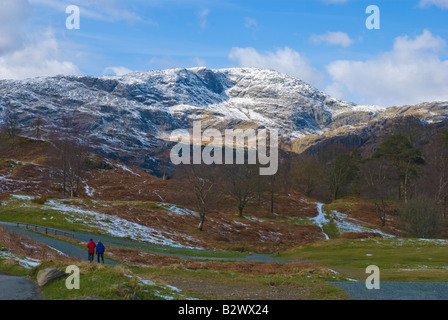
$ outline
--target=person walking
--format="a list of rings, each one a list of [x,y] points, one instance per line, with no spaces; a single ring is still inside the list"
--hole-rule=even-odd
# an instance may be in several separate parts
[[[96,245],[92,238],[87,244],[88,252],[88,258],[89,262],[93,262],[94,258],[94,256]]]
[[[102,243],[100,239],[97,244],[96,249],[98,263],[100,263],[100,258],[101,258],[103,265],[104,263],[104,256],[103,256],[105,251],[105,247]]]

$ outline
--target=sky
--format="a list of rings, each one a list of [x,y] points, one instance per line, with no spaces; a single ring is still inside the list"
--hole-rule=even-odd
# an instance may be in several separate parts
[[[146,71],[173,68],[206,67],[214,69],[237,67],[255,67],[272,69],[300,79],[334,97],[360,104],[388,106],[448,100],[448,0],[191,0],[0,0],[0,79],[23,79],[31,77],[64,74],[99,76],[108,75],[120,75],[136,71]],[[74,12],[66,9],[73,4],[79,8],[79,28],[68,28],[76,22]],[[365,10],[371,5],[376,5],[376,11]],[[369,23],[376,25],[375,29],[368,28]]]

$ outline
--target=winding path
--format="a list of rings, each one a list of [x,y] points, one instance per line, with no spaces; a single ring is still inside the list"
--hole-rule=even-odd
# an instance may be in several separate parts
[[[286,262],[288,261],[273,258],[268,255],[262,254],[255,254],[244,257],[225,258],[196,256],[197,254],[212,253],[217,252],[197,249],[184,249],[154,245],[132,241],[109,238],[108,237],[69,231],[73,234],[75,239],[86,242],[91,238],[95,240],[101,239],[105,246],[111,245],[119,247],[128,247],[138,246],[146,248],[150,252],[167,255],[186,258],[206,260],[248,261],[275,262]],[[38,288],[34,282],[25,278],[5,275],[0,275],[0,300],[34,300],[40,298]],[[19,228],[14,223],[0,222],[0,225],[12,231],[29,237],[37,241],[45,244],[67,255],[87,260],[87,249],[82,249],[77,246],[64,241],[51,238],[42,234]],[[184,251],[186,254],[178,254],[163,252],[159,250],[167,250],[174,249],[177,251]],[[113,266],[119,264],[118,262],[105,258],[105,263]],[[56,229],[60,231],[70,232],[66,230]]]
[[[207,260],[236,261],[272,262],[279,262],[284,263],[289,261],[275,258],[267,254],[251,254],[244,257],[208,257],[203,255],[212,254],[226,254],[226,252],[205,250],[199,249],[182,248],[163,246],[134,241],[110,238],[110,237],[58,229],[59,231],[73,233],[75,239],[86,242],[91,238],[96,242],[99,238],[107,248],[108,245],[125,248],[131,248],[137,246],[145,248],[148,252],[184,258]],[[60,251],[68,255],[83,259],[87,259],[87,251],[69,243],[51,238],[41,234],[19,228],[14,223],[0,222],[0,225],[7,228],[12,231],[28,236],[34,239]],[[111,265],[115,265],[119,263],[105,258],[105,262]],[[182,253],[173,253],[165,252],[162,250],[174,250]]]
[[[355,282],[348,281],[344,282],[328,282],[344,290],[352,299],[359,300],[448,300],[448,282],[380,282],[380,289],[372,289],[370,290],[366,288],[365,282]]]
[[[11,276],[0,274],[0,300],[36,300],[40,299],[39,291],[36,284],[32,281],[22,277]]]

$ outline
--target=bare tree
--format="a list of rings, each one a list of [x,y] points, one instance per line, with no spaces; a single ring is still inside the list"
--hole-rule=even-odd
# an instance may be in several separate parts
[[[274,208],[275,198],[278,182],[277,175],[271,175],[269,176],[265,176],[264,178],[268,192],[269,196],[270,209],[270,213],[273,214],[274,212]]]
[[[5,113],[3,127],[2,125],[2,130],[9,138],[13,140],[20,132],[18,117],[17,113],[15,112],[11,109],[7,109]]]
[[[8,147],[8,140],[5,135],[1,134],[0,135],[0,158],[4,157],[4,155]]]
[[[63,124],[58,132],[54,132],[50,135],[50,139],[54,147],[53,158],[53,162],[56,169],[61,180],[64,197],[66,194],[68,189],[70,197],[77,197],[80,183],[84,174],[85,174],[89,149],[86,143],[82,141],[80,132],[74,128],[71,122],[68,118],[63,118]]]
[[[294,187],[304,194],[309,197],[323,184],[325,177],[325,169],[324,167],[317,158],[310,155],[307,155],[302,157],[296,161],[291,169],[290,174],[293,181]]]
[[[327,182],[331,193],[331,200],[334,201],[338,199],[342,196],[344,190],[349,187],[356,177],[358,169],[358,164],[360,156],[356,151],[351,153],[338,155],[330,166],[329,174],[327,178]]]
[[[442,213],[445,219],[446,215],[448,198],[448,129],[443,130],[431,140],[424,150],[424,157],[427,163],[422,168],[421,172],[422,178],[418,182],[419,189],[418,193],[420,194],[424,193],[428,194],[435,195],[442,209]]]
[[[360,168],[360,184],[362,193],[368,197],[374,200],[376,214],[380,220],[383,227],[386,225],[387,215],[387,206],[388,208],[387,200],[391,198],[394,189],[394,183],[397,179],[395,171],[385,159],[381,158],[377,159],[369,159],[362,164]]]
[[[255,198],[257,187],[257,182],[256,175],[258,172],[256,165],[223,165],[224,173],[226,189],[227,193],[235,200],[236,205],[240,217],[243,217],[243,211],[246,206],[249,202]]]
[[[66,159],[67,163],[66,170],[67,180],[70,193],[70,197],[77,197],[80,184],[81,180],[84,175],[86,171],[86,164],[88,155],[86,146],[80,142],[75,140],[70,140],[72,141],[68,141],[68,145]]]
[[[39,139],[41,139],[43,131],[42,127],[43,125],[43,120],[41,116],[39,115],[35,120],[33,123],[33,134],[34,138]]]
[[[199,214],[199,221],[198,230],[203,231],[205,221],[207,216],[211,209],[215,207],[221,196],[221,192],[219,192],[218,185],[219,178],[217,175],[216,168],[212,166],[202,165],[188,165],[186,166],[179,167],[176,176],[181,179],[185,179],[188,183],[194,196],[194,202]]]

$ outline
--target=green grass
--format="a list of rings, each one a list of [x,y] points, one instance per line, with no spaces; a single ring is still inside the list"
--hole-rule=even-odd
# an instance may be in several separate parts
[[[326,208],[321,209],[324,210],[326,219],[328,220],[328,222],[322,225],[323,232],[331,239],[336,239],[340,237],[340,233],[338,228],[337,225],[333,219],[331,214],[331,210],[330,210]]]
[[[49,208],[44,204],[37,203],[32,200],[28,200],[11,198],[0,207],[0,221],[9,222],[17,222],[53,228],[57,228],[69,231],[87,232],[93,234],[101,234],[100,230],[89,225],[85,220],[77,222],[72,219],[67,220],[67,215]],[[191,251],[178,249],[150,248],[143,246],[133,246],[136,248],[156,252],[190,256],[194,257],[215,258],[240,258],[248,256],[250,253],[238,252],[227,252]],[[127,204],[135,207],[142,206],[140,207],[162,210],[167,210],[165,205],[153,202],[127,202],[123,201],[115,202],[97,202],[93,204],[80,199],[63,200],[64,204],[77,206],[75,205],[85,204],[90,207],[93,205],[105,205],[103,204],[116,205]],[[129,238],[121,238],[110,236],[108,237],[121,240],[133,240]]]
[[[277,217],[273,218],[265,217],[257,217],[257,219],[267,222],[283,222],[292,224],[309,225],[314,223],[308,218],[291,218]]]
[[[178,299],[185,299],[184,294],[160,283],[145,283],[145,278],[140,277],[125,266],[117,266],[113,267],[101,264],[84,262],[76,262],[66,263],[46,261],[37,267],[31,269],[27,269],[17,264],[0,259],[0,272],[16,276],[26,277],[37,282],[37,276],[39,271],[47,268],[51,268],[55,267],[65,271],[69,265],[75,265],[79,267],[80,273],[80,288],[69,290],[66,286],[66,281],[69,275],[56,280],[45,286],[40,288],[40,293],[43,299],[48,300],[63,300],[80,299],[91,297],[109,300],[153,300]]]
[[[15,161],[7,159],[0,159],[0,168],[4,167],[7,168],[16,168],[14,167],[19,166],[23,164],[19,161]]]
[[[101,205],[108,206],[115,206],[124,205],[129,206],[134,208],[138,208],[156,210],[166,210],[168,206],[164,204],[156,202],[136,201],[99,201],[97,202]]]
[[[4,273],[6,274],[26,277],[29,273],[29,269],[27,269],[21,266],[15,261],[11,259],[5,259],[0,257],[0,273]]]
[[[132,247],[137,249],[160,253],[164,253],[183,256],[193,257],[200,258],[200,257],[207,258],[242,258],[246,257],[250,255],[250,253],[239,252],[231,251],[233,252],[219,251],[195,250],[168,248],[169,249],[159,248],[154,247],[149,248],[145,246],[139,246],[137,245]]]
[[[67,276],[59,279],[40,289],[42,298],[46,300],[62,300],[92,298],[97,298],[111,300],[150,300],[173,299],[180,300],[193,298],[209,300],[220,299],[232,299],[236,293],[243,295],[249,292],[260,294],[266,294],[278,289],[294,292],[294,295],[288,296],[287,299],[321,300],[326,299],[336,300],[349,299],[345,292],[331,285],[326,284],[326,280],[338,280],[320,272],[303,274],[298,271],[297,275],[257,275],[205,269],[192,270],[183,268],[178,265],[164,268],[153,268],[118,266],[113,267],[95,263],[91,264],[87,262],[66,262],[66,263],[46,261],[39,266],[30,270],[17,265],[5,267],[5,263],[0,258],[0,271],[7,272],[12,275],[25,276],[37,282],[37,273],[45,268],[56,267],[65,271],[69,265],[78,265],[80,272],[80,289],[67,290],[66,283]],[[219,287],[219,291],[207,292],[202,291],[204,284],[210,288]],[[181,283],[180,291],[174,287],[169,286],[174,283]]]
[[[159,284],[142,282],[129,268],[121,266],[112,267],[107,265],[93,264],[85,262],[74,264],[79,267],[80,273],[80,289],[67,290],[65,277],[55,281],[40,289],[45,300],[63,300],[90,297],[98,297],[102,299],[115,300],[162,300],[167,297],[175,299],[183,299],[182,295],[168,287]],[[55,264],[51,262],[45,262],[37,269],[41,270],[47,267],[57,267],[64,271],[69,264]],[[32,277],[37,279],[37,270],[35,270],[36,277]]]
[[[73,222],[66,220],[67,216],[57,211],[46,207],[45,204],[38,204],[31,201],[27,201],[20,199],[11,199],[1,205],[0,208],[0,221],[7,222],[16,222],[32,224],[40,226],[45,226],[51,228],[59,228],[72,231],[76,231],[91,232],[96,230],[83,222]]]
[[[359,204],[360,200],[354,197],[345,197],[347,198],[342,198],[334,201],[328,204],[325,204],[322,209],[325,211],[330,212],[334,210],[337,211],[344,211],[342,212],[348,211],[352,209],[358,204]]]
[[[413,239],[363,239],[359,240],[341,239],[327,241],[322,241],[280,254],[279,258],[294,260],[306,260],[315,262],[322,266],[328,267],[344,273],[348,276],[362,280],[366,278],[365,271],[366,267],[373,264],[380,268],[382,280],[419,281],[446,281],[448,274],[448,245],[442,245],[438,242]]]
[[[369,204],[374,205],[375,201],[370,199],[363,199],[353,196],[349,197],[345,197],[340,199],[338,199],[330,203],[323,206],[323,210],[325,210],[329,212],[333,211],[346,212],[356,208],[356,206],[363,204]],[[391,206],[392,205],[396,205],[398,201],[392,200],[387,200],[386,203]]]
[[[40,226],[44,226],[52,228],[58,228],[71,231],[85,232],[94,233],[99,231],[88,221],[86,216],[83,221],[78,221],[69,215],[62,213],[57,210],[50,207],[45,203],[39,203],[35,200],[27,200],[11,197],[6,201],[4,201],[2,206],[0,206],[0,221],[7,222],[16,222],[32,224]],[[61,200],[64,205],[68,205],[76,207],[85,206],[89,209],[95,206],[128,205],[135,207],[146,208],[158,210],[167,210],[162,204],[151,202],[127,202],[123,201],[117,202],[97,201],[93,201],[89,199],[66,199]]]
[[[325,224],[323,224],[322,229],[325,234],[331,239],[335,239],[339,238],[340,234],[339,230],[336,223],[332,220],[331,220]]]
[[[338,280],[327,275],[317,273],[305,275],[300,274],[294,275],[258,275],[225,271],[220,271],[204,269],[194,270],[179,268],[146,268],[139,271],[151,278],[159,278],[172,280],[181,279],[190,283],[203,284],[214,284],[218,287],[227,286],[227,290],[219,290],[214,294],[205,294],[201,293],[201,285],[192,286],[196,288],[185,289],[184,292],[187,296],[194,296],[200,299],[212,300],[219,299],[230,299],[235,298],[234,294],[242,294],[246,291],[254,290],[261,295],[273,290],[284,290],[289,287],[296,295],[292,294],[284,299],[297,300],[345,300],[349,298],[344,291],[326,283],[327,280]],[[235,291],[235,288],[242,288],[246,288],[241,292]],[[224,264],[232,262],[220,262]]]

